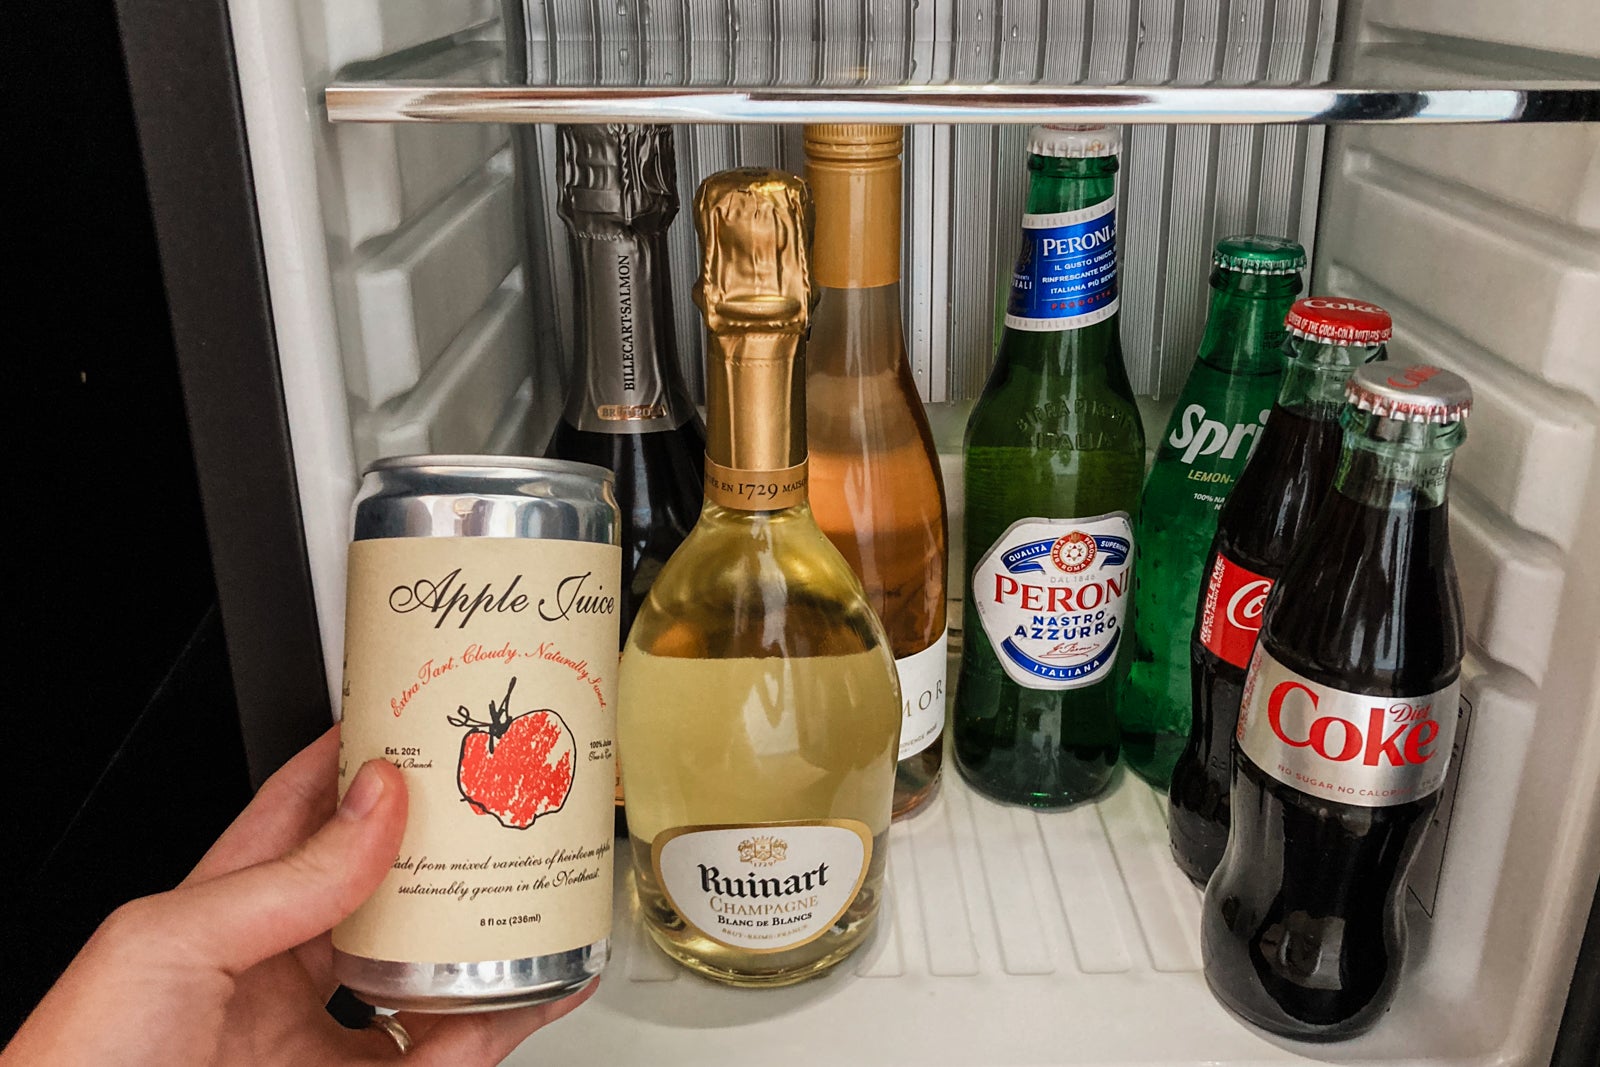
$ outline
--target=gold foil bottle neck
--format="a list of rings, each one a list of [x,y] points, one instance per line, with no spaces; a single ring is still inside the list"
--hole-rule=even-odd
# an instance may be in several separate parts
[[[781,171],[742,168],[713,175],[700,184],[695,203],[696,226],[702,246],[702,271],[693,293],[706,321],[707,457],[706,495],[710,502],[746,511],[769,511],[804,503],[806,442],[802,350],[814,300],[809,251],[812,222],[811,196],[803,180]]]
[[[805,126],[806,176],[816,200],[817,224],[814,257],[817,283],[824,288],[873,288],[898,282],[900,276],[902,171],[900,157],[903,141],[902,127],[860,124],[829,124]]]
[[[714,334],[734,331],[803,333],[808,329],[813,296],[809,249],[813,221],[811,199],[805,183],[794,175],[771,169],[743,168],[714,174],[702,182],[695,199],[696,226],[702,249],[702,270],[692,292],[695,302],[703,312],[708,330]]]

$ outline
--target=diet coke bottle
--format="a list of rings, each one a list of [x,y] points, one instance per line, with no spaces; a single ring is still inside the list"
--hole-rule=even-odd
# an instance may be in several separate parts
[[[1169,831],[1173,855],[1180,868],[1202,887],[1220,860],[1227,841],[1231,748],[1247,668],[1254,649],[1268,592],[1329,491],[1339,456],[1344,385],[1355,367],[1383,357],[1392,331],[1389,313],[1375,305],[1345,298],[1317,296],[1295,301],[1286,317],[1283,378],[1257,450],[1226,499],[1204,568],[1188,655],[1193,711],[1187,743],[1174,766],[1169,793]]]
[[[1437,802],[1449,761],[1459,705],[1459,671],[1463,645],[1460,599],[1449,543],[1446,490],[1452,454],[1462,441],[1472,391],[1463,378],[1434,366],[1373,363],[1358,368],[1347,386],[1343,444],[1333,488],[1272,591],[1246,682],[1233,751],[1230,837],[1204,897],[1201,936],[1206,979],[1219,1001],[1242,1018],[1279,1035],[1316,1040],[1342,1039],[1367,1031],[1387,1008],[1399,979],[1406,936],[1401,897],[1406,876]]]

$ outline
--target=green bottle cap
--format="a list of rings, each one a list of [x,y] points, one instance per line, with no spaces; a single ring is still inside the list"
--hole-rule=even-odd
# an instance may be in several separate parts
[[[1303,270],[1307,262],[1306,254],[1301,244],[1286,238],[1267,235],[1235,235],[1220,240],[1213,255],[1213,264],[1222,269],[1240,273],[1263,275],[1287,275]]]

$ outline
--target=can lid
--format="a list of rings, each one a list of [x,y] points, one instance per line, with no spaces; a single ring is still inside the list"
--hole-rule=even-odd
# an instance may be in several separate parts
[[[412,454],[379,458],[367,465],[363,474],[378,471],[426,468],[437,469],[465,469],[477,472],[496,470],[511,472],[536,472],[588,478],[598,482],[612,483],[615,479],[613,472],[603,466],[575,461],[506,455],[435,454]]]
[[[1245,234],[1223,238],[1217,243],[1212,260],[1215,266],[1231,272],[1260,275],[1289,275],[1302,270],[1306,265],[1307,259],[1305,251],[1299,243],[1284,237],[1268,235]]]
[[[1121,137],[1118,128],[1101,125],[1047,124],[1034,126],[1029,134],[1028,149],[1029,154],[1051,157],[1086,158],[1116,156],[1121,150]]]
[[[1358,409],[1383,417],[1412,422],[1451,424],[1464,420],[1472,406],[1472,388],[1461,375],[1433,365],[1386,362],[1372,362],[1358,367],[1345,386],[1346,400]]]
[[[1370,345],[1387,342],[1392,337],[1392,321],[1388,312],[1375,304],[1339,297],[1314,296],[1296,300],[1284,321],[1286,328],[1293,336],[1323,342]]]

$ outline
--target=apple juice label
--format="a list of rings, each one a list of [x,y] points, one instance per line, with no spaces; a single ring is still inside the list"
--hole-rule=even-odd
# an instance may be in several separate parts
[[[1005,322],[1006,327],[1028,331],[1057,331],[1085,327],[1109,318],[1118,308],[1115,201],[1111,199],[1075,211],[1023,215],[1023,245],[1014,274]]]
[[[1403,697],[1348,692],[1317,683],[1289,669],[1258,643],[1244,687],[1237,733],[1240,750],[1266,774],[1306,794],[1345,804],[1372,807],[1399,805],[1429,796],[1443,784],[1449,766],[1459,703],[1459,678],[1437,692]]]
[[[357,540],[350,545],[340,777],[340,795],[365,760],[386,757],[404,772],[410,811],[401,850],[379,890],[333,933],[336,948],[359,957],[419,963],[465,963],[529,958],[580,948],[608,938],[611,924],[615,706],[620,548],[586,541],[483,537],[403,538]]]
[[[1052,690],[1078,689],[1108,678],[1118,650],[1131,587],[1132,529],[1127,512],[1115,512],[1084,519],[1023,518],[1010,526],[979,561],[972,575],[972,596],[982,624],[1008,677],[1025,688]]]
[[[898,760],[904,760],[935,744],[942,734],[946,716],[946,684],[948,664],[948,630],[926,649],[895,660],[901,691],[903,709]]]
[[[866,875],[873,845],[869,827],[856,819],[838,819],[813,822],[680,827],[657,834],[651,848],[657,882],[678,914],[699,933],[725,946],[757,952],[770,952],[802,946],[827,932],[851,905]]]
[[[1255,644],[1259,636],[1264,609],[1273,581],[1235,563],[1219,552],[1215,557],[1207,582],[1199,620],[1199,637],[1203,646],[1225,662],[1240,668],[1248,667]]]

